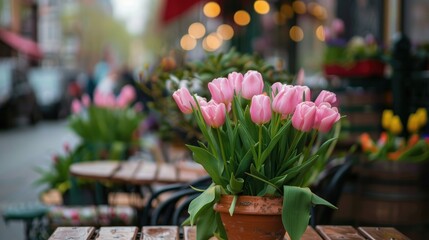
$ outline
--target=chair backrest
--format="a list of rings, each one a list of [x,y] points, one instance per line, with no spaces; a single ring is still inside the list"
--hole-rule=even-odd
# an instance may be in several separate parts
[[[339,201],[342,192],[346,177],[349,175],[354,164],[354,160],[347,157],[343,163],[339,165],[332,167],[326,174],[316,187],[314,191],[317,195],[323,198],[332,204],[337,205]],[[324,224],[330,224],[334,210],[330,208],[323,206],[313,207],[313,210],[311,220],[311,225],[314,226]]]

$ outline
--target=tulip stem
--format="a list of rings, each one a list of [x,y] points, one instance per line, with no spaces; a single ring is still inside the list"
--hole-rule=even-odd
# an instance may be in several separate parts
[[[262,164],[261,165],[260,159],[261,161],[262,144],[262,125],[263,124],[259,125],[259,138],[258,153],[258,157],[257,170],[259,171]]]
[[[227,163],[224,150],[223,143],[220,132],[220,128],[217,128],[217,133],[220,145],[222,158],[224,163],[226,173],[228,174],[229,172]],[[229,180],[229,176],[227,176],[228,178]]]

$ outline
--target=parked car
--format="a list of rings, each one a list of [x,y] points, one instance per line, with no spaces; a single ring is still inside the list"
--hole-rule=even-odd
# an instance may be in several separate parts
[[[16,125],[18,119],[25,119],[29,123],[33,125],[41,119],[41,115],[37,103],[36,96],[27,78],[25,69],[21,69],[17,68],[15,62],[10,60],[1,60],[0,63],[0,127],[11,127]]]
[[[64,70],[60,68],[54,67],[43,67],[39,68],[35,68],[31,69],[28,73],[30,83],[33,87],[35,91],[37,102],[44,117],[54,119],[64,117],[68,115],[68,111],[70,107],[69,95],[68,90],[68,79],[66,79],[66,75]]]

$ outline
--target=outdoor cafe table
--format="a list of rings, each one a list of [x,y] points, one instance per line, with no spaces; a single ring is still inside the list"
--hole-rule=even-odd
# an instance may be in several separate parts
[[[142,240],[150,239],[179,240],[196,240],[196,228],[187,226],[183,227],[183,233],[180,235],[180,228],[176,226],[145,226],[141,228],[135,227],[102,227],[98,229],[94,227],[89,226],[87,227],[58,227],[48,240],[72,239],[77,240],[96,240],[119,239]],[[394,228],[388,227],[367,227],[335,226],[321,225],[314,228],[308,226],[301,240],[331,240],[338,239],[361,240],[369,239],[370,240],[408,240],[410,239]],[[289,239],[285,237],[284,239]]]
[[[143,160],[113,161],[104,160],[100,161],[82,162],[72,164],[70,168],[70,174],[76,177],[90,180],[94,180],[102,182],[110,182],[134,185],[149,185],[155,183],[171,183],[188,182],[194,180],[207,174],[201,166],[195,163],[182,161],[175,163],[157,163]]]

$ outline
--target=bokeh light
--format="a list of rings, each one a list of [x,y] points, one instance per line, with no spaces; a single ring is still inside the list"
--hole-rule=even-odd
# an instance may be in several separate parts
[[[321,25],[317,27],[316,30],[316,35],[317,39],[319,39],[321,41],[325,41],[325,31],[323,26]]]
[[[244,26],[248,25],[250,22],[250,17],[249,13],[243,10],[238,10],[234,15],[234,21],[237,25]]]
[[[295,12],[299,14],[304,14],[306,11],[306,6],[304,2],[300,1],[295,1],[292,3],[292,7]]]
[[[187,34],[183,36],[180,41],[180,46],[181,44],[182,49],[189,51],[194,49],[196,47],[197,41],[193,37],[188,34]]]
[[[258,0],[254,2],[254,10],[259,14],[267,14],[270,10],[270,6],[268,2],[264,0]]]
[[[196,23],[193,23],[189,26],[188,31],[189,35],[196,39],[202,38],[204,35],[206,31],[205,27],[202,23],[198,22],[194,22]]]
[[[204,15],[210,18],[214,18],[220,15],[221,9],[218,3],[214,2],[208,2],[204,5],[203,10]]]
[[[217,34],[224,40],[230,40],[234,35],[234,31],[232,27],[230,25],[226,24],[221,24],[223,25],[218,26],[217,30]]]
[[[300,42],[304,37],[304,35],[303,31],[300,27],[296,26],[292,26],[289,32],[289,34],[291,39],[296,42]]]

